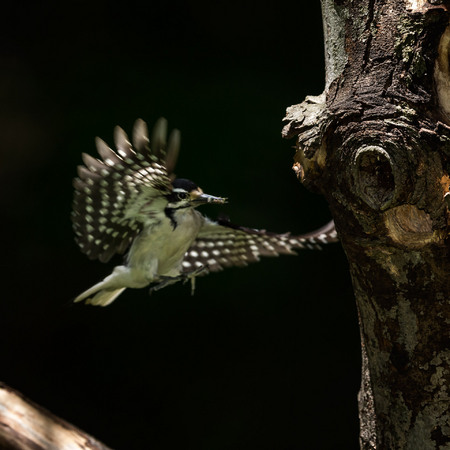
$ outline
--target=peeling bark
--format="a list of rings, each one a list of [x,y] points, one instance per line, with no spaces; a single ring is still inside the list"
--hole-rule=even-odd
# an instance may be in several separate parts
[[[348,260],[359,313],[363,359],[361,390],[358,397],[361,423],[360,442],[362,449],[450,449],[450,242],[449,238],[450,74],[449,54],[450,50],[449,2],[438,0],[322,0],[325,36],[326,81],[324,94],[316,97],[307,97],[303,103],[288,108],[283,136],[298,140],[294,167],[303,184],[327,197]]]

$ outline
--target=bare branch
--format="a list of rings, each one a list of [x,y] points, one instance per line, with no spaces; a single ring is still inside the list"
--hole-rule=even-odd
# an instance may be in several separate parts
[[[0,448],[27,450],[78,450],[108,450],[108,447],[84,432],[31,401],[15,390],[0,382]]]

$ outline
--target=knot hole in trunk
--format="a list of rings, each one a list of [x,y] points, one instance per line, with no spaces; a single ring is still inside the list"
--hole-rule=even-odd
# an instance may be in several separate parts
[[[355,194],[374,210],[386,210],[392,203],[394,197],[396,186],[392,161],[387,151],[379,146],[363,146],[356,151],[351,169],[353,177]]]

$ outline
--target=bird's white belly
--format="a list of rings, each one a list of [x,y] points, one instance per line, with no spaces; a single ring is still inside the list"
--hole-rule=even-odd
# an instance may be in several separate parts
[[[140,236],[136,239],[131,248],[128,257],[128,267],[134,284],[142,284],[146,285],[162,276],[176,276],[180,274],[181,263],[186,252],[196,237],[201,226],[202,216],[193,211],[184,214],[177,218],[177,225],[174,229],[170,219],[164,217],[159,225],[144,229]]]

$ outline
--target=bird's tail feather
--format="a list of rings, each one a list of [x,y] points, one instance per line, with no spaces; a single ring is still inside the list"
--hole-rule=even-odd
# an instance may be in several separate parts
[[[103,282],[98,283],[82,293],[74,299],[74,302],[80,302],[84,300],[86,304],[89,304],[97,306],[106,306],[112,303],[127,287],[123,287],[114,289],[105,289],[104,287],[105,283]]]
[[[98,292],[95,296],[90,298],[86,300],[86,304],[89,304],[97,306],[106,306],[112,303],[126,288],[125,287],[112,290],[102,290]]]

